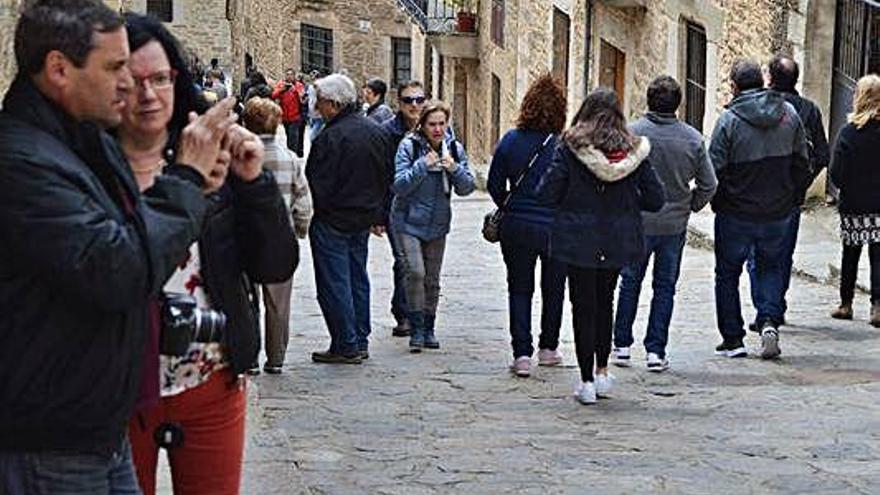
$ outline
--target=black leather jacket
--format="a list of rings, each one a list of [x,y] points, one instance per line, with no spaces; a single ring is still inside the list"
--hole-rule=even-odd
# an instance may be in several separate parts
[[[189,245],[197,238],[208,206],[201,191],[202,179],[195,170],[174,164],[147,194],[141,195],[116,141],[92,124],[78,123],[42,96],[28,79],[16,79],[6,96],[0,119],[0,309],[0,433],[0,450],[69,450],[105,452],[119,445],[132,411],[140,382],[147,334],[147,298],[158,293]]]

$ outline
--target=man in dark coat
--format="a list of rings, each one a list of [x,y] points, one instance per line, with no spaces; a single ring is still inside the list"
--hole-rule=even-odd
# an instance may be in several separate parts
[[[389,148],[389,166],[394,170],[394,162],[397,149],[405,135],[415,129],[426,100],[424,88],[421,82],[415,81],[409,81],[400,85],[398,89],[398,105],[399,109],[396,115],[382,124],[382,128],[387,132],[391,141]],[[405,291],[405,274],[403,254],[397,243],[389,217],[390,207],[393,200],[393,193],[389,188],[388,197],[386,201],[385,229],[392,250],[393,258],[394,289],[391,305],[391,310],[397,324],[392,331],[392,336],[405,337],[410,336],[411,326],[407,318],[408,310]]]
[[[793,257],[799,231],[801,208],[805,200],[807,190],[818,175],[830,163],[830,152],[822,120],[821,111],[815,103],[799,94],[795,88],[799,75],[799,68],[796,62],[789,57],[777,55],[768,64],[768,86],[773,90],[778,92],[794,107],[804,126],[810,162],[810,179],[799,187],[795,196],[795,203],[792,208],[789,225],[784,241],[784,255],[782,261],[783,290],[781,303],[782,307],[782,320],[784,324],[787,305],[785,297],[789,287],[793,263]],[[754,307],[760,306],[761,292],[756,290],[757,271],[754,253],[749,255],[748,268],[752,289],[751,294]],[[757,322],[750,324],[750,329],[758,331]]]
[[[306,174],[313,197],[314,215],[309,232],[318,299],[331,339],[329,350],[312,353],[312,359],[317,362],[358,364],[368,356],[368,337],[370,333],[370,286],[366,267],[370,229],[384,224],[385,198],[393,177],[389,164],[389,137],[379,126],[359,113],[356,108],[357,93],[353,82],[346,76],[333,74],[315,82],[317,100],[316,107],[326,124],[313,143],[306,167]]]
[[[207,207],[203,190],[220,188],[225,171],[215,169],[222,139],[235,117],[229,117],[232,101],[224,102],[184,129],[176,160],[145,196],[141,196],[126,161],[112,138],[102,129],[119,125],[126,94],[134,85],[127,65],[129,54],[127,38],[121,17],[98,0],[43,0],[28,3],[15,30],[15,54],[19,72],[4,99],[0,122],[0,221],[0,311],[4,316],[0,321],[0,493],[107,493],[138,492],[126,430],[140,386],[148,332],[148,300],[156,295],[199,232]]]
[[[796,196],[810,179],[809,161],[803,125],[794,107],[778,92],[765,89],[760,66],[752,61],[739,60],[731,68],[733,100],[719,118],[712,136],[709,153],[718,178],[718,190],[711,203],[715,214],[715,246],[716,268],[715,286],[717,319],[723,341],[716,349],[716,353],[730,357],[746,356],[743,340],[745,333],[739,298],[739,278],[749,253],[754,251],[757,265],[756,286],[761,295],[756,321],[761,332],[761,357],[768,359],[780,355],[778,327],[782,320],[782,310],[784,242]]]

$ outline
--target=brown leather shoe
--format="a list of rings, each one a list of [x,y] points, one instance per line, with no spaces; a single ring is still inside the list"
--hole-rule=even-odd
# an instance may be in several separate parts
[[[838,308],[831,312],[830,316],[835,319],[846,320],[853,320],[853,311],[851,303],[842,303]]]
[[[871,325],[875,327],[880,328],[880,302],[876,302],[872,304],[872,308],[870,321]]]
[[[318,351],[312,353],[312,361],[318,363],[343,364],[362,364],[362,359],[360,353],[356,351],[350,354],[341,354],[332,352],[328,351]]]

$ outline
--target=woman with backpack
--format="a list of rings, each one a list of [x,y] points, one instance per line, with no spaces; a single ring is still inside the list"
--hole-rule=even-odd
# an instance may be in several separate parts
[[[409,343],[410,352],[419,353],[423,348],[438,349],[439,344],[434,331],[440,288],[440,273],[451,220],[451,195],[453,191],[460,196],[470,195],[475,188],[474,177],[469,168],[464,148],[447,131],[451,114],[450,108],[442,101],[428,102],[421,112],[417,128],[400,142],[395,159],[395,176],[392,188],[395,195],[391,211],[391,221],[404,257],[409,318],[412,328]]]

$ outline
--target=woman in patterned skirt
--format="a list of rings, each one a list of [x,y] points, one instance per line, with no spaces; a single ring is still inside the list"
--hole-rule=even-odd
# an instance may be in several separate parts
[[[849,123],[842,128],[837,139],[833,156],[831,175],[833,182],[840,190],[839,212],[841,217],[841,235],[843,242],[840,289],[841,305],[830,315],[837,319],[853,319],[852,305],[860,255],[864,245],[868,245],[871,277],[871,298],[872,306],[870,322],[874,327],[880,327],[880,162],[877,158],[880,153],[880,77],[872,74],[861,78],[857,84],[854,97],[853,110],[848,119]]]

